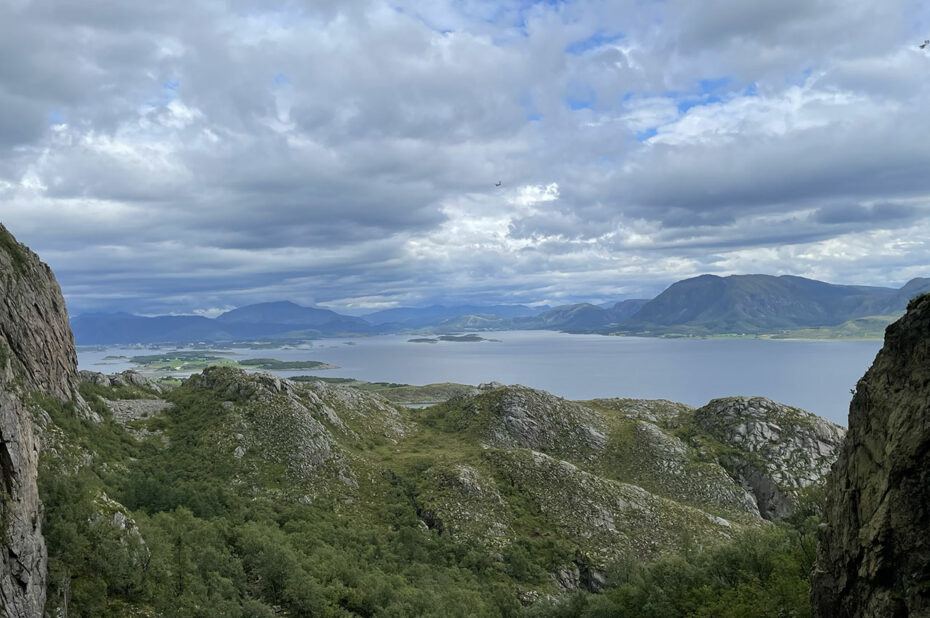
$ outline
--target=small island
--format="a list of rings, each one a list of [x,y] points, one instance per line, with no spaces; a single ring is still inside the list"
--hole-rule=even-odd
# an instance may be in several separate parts
[[[238,360],[229,357],[233,353],[214,350],[207,351],[174,351],[160,354],[133,356],[128,360],[138,366],[138,370],[144,374],[152,376],[160,376],[201,371],[210,366],[236,366],[248,369],[259,369],[275,371],[312,369],[317,370],[336,369],[338,366],[319,361],[307,360],[286,361],[270,358],[254,358]]]
[[[319,370],[340,368],[338,366],[319,361],[285,361],[269,358],[255,358],[238,361],[239,365],[245,367],[272,370],[293,370],[314,369]]]
[[[467,334],[465,335],[440,335],[434,338],[429,338],[425,337],[409,339],[408,342],[415,343],[426,343],[435,344],[442,341],[451,342],[498,342],[502,341],[498,339],[484,338],[476,334]]]

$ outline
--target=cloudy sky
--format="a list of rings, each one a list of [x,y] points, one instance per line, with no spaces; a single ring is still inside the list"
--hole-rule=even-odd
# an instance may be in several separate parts
[[[914,276],[930,276],[930,51],[917,48],[930,34],[930,3],[914,0],[549,0],[431,0],[173,1],[0,0],[0,221],[55,269],[73,313],[99,310],[206,313],[258,301],[284,299],[351,312],[436,302],[594,302],[653,295],[675,280],[703,273],[795,274],[841,283],[900,285]]]

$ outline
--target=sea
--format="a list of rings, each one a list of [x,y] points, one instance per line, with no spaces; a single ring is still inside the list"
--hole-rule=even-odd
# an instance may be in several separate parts
[[[608,397],[667,399],[699,407],[714,398],[739,395],[767,397],[814,413],[846,426],[851,391],[881,348],[881,341],[821,341],[739,338],[673,339],[570,334],[547,331],[499,331],[480,335],[497,341],[418,343],[408,341],[419,335],[392,335],[321,340],[275,348],[253,349],[235,347],[221,350],[232,358],[273,358],[281,360],[317,360],[340,367],[326,370],[274,371],[283,377],[308,374],[420,385],[441,382],[522,384],[574,400]],[[78,349],[79,368],[112,373],[135,367],[127,357],[189,349],[185,347],[111,346]]]

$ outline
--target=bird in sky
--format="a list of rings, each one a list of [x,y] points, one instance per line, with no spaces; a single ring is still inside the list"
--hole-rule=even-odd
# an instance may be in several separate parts
[[[924,43],[919,46],[920,49],[924,49],[930,46],[930,39],[926,40],[925,39]]]
[[[496,184],[496,185],[494,186],[499,187],[502,185],[502,181],[499,180]]]

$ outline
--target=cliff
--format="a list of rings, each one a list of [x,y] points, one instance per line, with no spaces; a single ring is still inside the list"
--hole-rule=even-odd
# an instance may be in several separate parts
[[[848,438],[828,479],[825,524],[821,527],[819,556],[811,587],[814,616],[836,618],[851,616],[930,616],[930,295],[923,295],[910,302],[906,315],[887,329],[885,343],[867,374],[859,381],[850,408]]]
[[[75,396],[76,354],[61,291],[49,267],[27,248],[19,243],[0,224],[0,497],[0,532],[4,549],[0,554],[0,615],[19,617],[42,616],[46,592],[46,549],[42,534],[42,510],[37,487],[39,446],[32,422],[35,397],[51,397],[63,403],[73,403]]]

